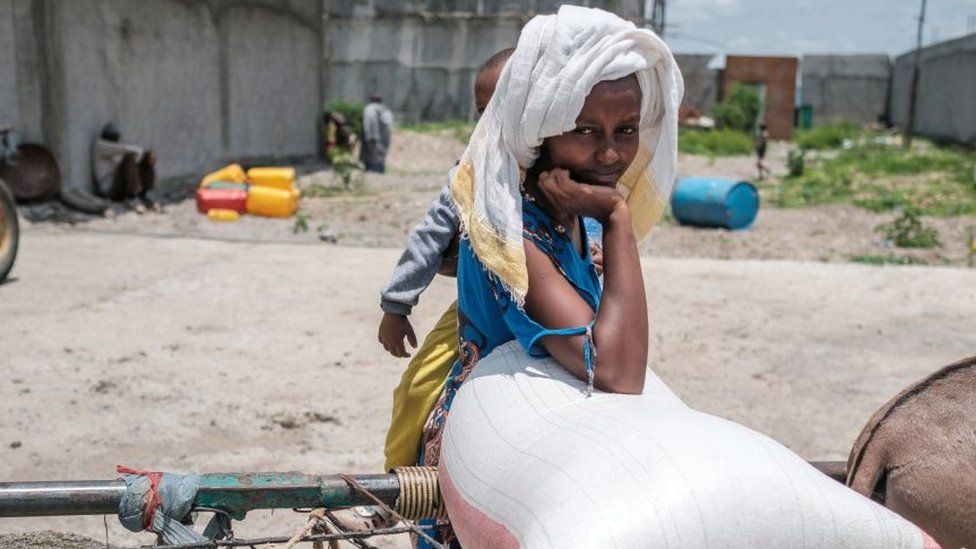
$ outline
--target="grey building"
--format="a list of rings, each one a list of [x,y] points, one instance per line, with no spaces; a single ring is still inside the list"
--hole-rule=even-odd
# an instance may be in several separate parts
[[[976,33],[967,36],[926,47],[919,51],[920,68],[915,115],[915,133],[932,138],[976,145]],[[894,61],[889,109],[892,122],[903,127],[907,119],[910,87],[915,56],[915,52],[908,52]]]
[[[804,55],[801,60],[801,102],[812,107],[814,124],[845,121],[860,124],[876,122],[886,114],[891,65],[888,55]]]

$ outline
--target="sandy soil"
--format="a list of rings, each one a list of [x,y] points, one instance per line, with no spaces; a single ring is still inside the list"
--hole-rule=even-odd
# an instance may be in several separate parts
[[[398,253],[392,249],[342,248],[317,244],[238,242],[81,232],[44,225],[26,227],[13,281],[0,286],[0,361],[6,373],[0,381],[0,478],[7,480],[112,479],[116,464],[175,471],[227,471],[298,470],[315,473],[378,471],[382,464],[382,442],[389,417],[390,395],[405,362],[385,355],[375,341],[377,293]],[[691,405],[741,422],[778,439],[808,459],[842,459],[869,414],[903,385],[955,359],[976,353],[976,338],[969,322],[976,311],[976,270],[941,267],[883,267],[786,261],[733,261],[650,258],[644,261],[652,319],[652,365]],[[0,534],[55,529],[105,539],[100,517],[69,518],[0,520]],[[299,515],[255,513],[235,529],[243,537],[289,533],[303,521]],[[438,279],[413,317],[418,331],[424,333],[451,299],[452,282]],[[150,538],[127,533],[109,517],[110,540],[115,544],[147,543]],[[405,539],[392,539],[382,546],[406,547]]]
[[[0,286],[0,480],[111,479],[117,464],[174,471],[300,470],[311,473],[376,472],[382,465],[382,443],[389,418],[390,394],[406,362],[385,355],[375,341],[379,294],[407,233],[445,182],[444,174],[464,147],[434,136],[401,133],[395,142],[388,175],[368,175],[361,190],[335,197],[302,199],[307,231],[295,231],[296,221],[245,217],[238,223],[212,223],[194,210],[192,181],[165,188],[166,213],[139,216],[123,210],[111,218],[90,218],[41,204],[25,208],[21,252],[10,282]],[[886,248],[873,228],[891,218],[844,206],[798,209],[764,208],[752,230],[736,232],[693,229],[665,222],[642,245],[652,321],[652,367],[692,406],[739,421],[776,438],[808,459],[843,459],[860,427],[878,406],[905,384],[955,359],[975,354],[976,270],[952,267],[966,263],[964,231],[976,218],[927,219],[943,235],[944,249],[912,254],[951,266],[875,267],[846,263],[852,254],[910,253]],[[100,516],[54,519],[0,519],[0,547],[103,548],[106,533]],[[750,178],[754,167],[750,158],[717,159],[682,156],[679,173]],[[303,522],[301,515],[255,513],[234,529],[241,536],[289,534]],[[452,280],[437,279],[412,318],[419,333],[425,333],[452,298]],[[109,538],[114,546],[149,543],[150,536],[129,534],[109,516]],[[333,184],[333,174],[315,165],[301,166],[303,186]],[[785,147],[771,147],[771,168],[783,172]],[[43,531],[52,529],[83,534],[96,542]],[[382,547],[407,547],[403,538],[377,542]]]
[[[7,549],[36,549],[40,548],[61,549],[114,549],[115,546],[107,546],[104,541],[100,541],[84,536],[68,533],[52,531],[42,531],[40,532],[30,532],[11,534],[0,534],[0,547]]]

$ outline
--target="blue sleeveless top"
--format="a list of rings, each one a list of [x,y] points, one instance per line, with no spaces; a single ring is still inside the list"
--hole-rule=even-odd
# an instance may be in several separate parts
[[[474,253],[469,241],[465,239],[460,242],[457,272],[459,359],[455,362],[444,390],[425,426],[421,455],[421,464],[435,465],[439,458],[441,433],[454,395],[480,359],[502,344],[516,339],[531,357],[549,356],[539,340],[546,336],[587,334],[585,358],[592,381],[592,362],[590,358],[590,325],[565,329],[548,329],[531,318],[524,309],[518,307],[509,293],[495,276],[483,266]],[[588,241],[587,223],[578,223],[582,234],[583,254],[578,253],[569,234],[550,219],[540,207],[530,200],[523,200],[523,237],[548,256],[559,271],[594,311],[598,311],[602,290],[600,279],[593,264]]]

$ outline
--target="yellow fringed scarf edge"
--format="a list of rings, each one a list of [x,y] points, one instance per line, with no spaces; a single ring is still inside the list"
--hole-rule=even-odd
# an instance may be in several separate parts
[[[641,145],[635,158],[618,182],[618,189],[623,193],[632,217],[632,223],[635,235],[638,241],[644,238],[663,215],[666,205],[660,194],[659,190],[648,169],[652,156],[651,151],[645,146]]]
[[[516,242],[508,242],[500,235],[484,220],[477,215],[474,205],[474,180],[473,167],[469,159],[463,159],[455,173],[451,188],[452,194],[457,205],[461,220],[462,232],[469,240],[476,256],[486,269],[498,278],[511,295],[519,307],[523,307],[528,288],[528,275],[524,248],[521,239]]]

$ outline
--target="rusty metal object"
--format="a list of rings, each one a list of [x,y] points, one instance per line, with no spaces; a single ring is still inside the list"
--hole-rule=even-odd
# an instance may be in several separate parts
[[[446,549],[446,547],[415,526],[406,518],[390,507],[388,503],[370,493],[370,491],[352,476],[342,474],[341,477],[351,486],[368,497],[376,504],[399,521],[406,523],[412,527],[416,535],[428,542],[430,546],[436,549]],[[436,471],[434,468],[422,467],[431,475],[436,478]],[[431,494],[431,497],[440,500],[439,492],[436,494]],[[431,516],[421,516],[416,519],[432,518],[436,518]]]
[[[249,510],[284,508],[337,508],[376,504],[377,500],[404,513],[407,519],[444,518],[444,511],[436,481],[436,467],[406,467],[389,474],[347,475],[310,475],[292,472],[280,473],[221,473],[203,474],[193,505],[194,509],[217,510],[236,520],[243,520]],[[0,518],[17,517],[115,514],[126,489],[123,480],[107,480],[0,483]],[[846,462],[810,462],[814,467],[834,479],[843,482],[846,476]]]
[[[396,502],[395,508],[396,512],[408,519],[414,520],[422,518],[446,518],[446,511],[441,500],[436,468],[428,467],[415,467],[395,467],[392,472],[398,477],[400,488],[400,494]]]
[[[249,510],[283,508],[310,508],[319,507],[334,508],[373,504],[373,500],[352,487],[339,475],[318,476],[291,472],[287,473],[249,473],[245,474],[219,473],[201,475],[201,484],[193,505],[223,510],[232,518],[241,521]],[[399,482],[394,474],[355,475],[355,477],[372,494],[389,504],[394,504],[399,494]]]
[[[31,143],[23,143],[18,146],[15,152],[0,162],[0,178],[5,179],[16,200],[38,200],[55,196],[60,189],[61,175],[56,159],[50,151],[42,145]]]

